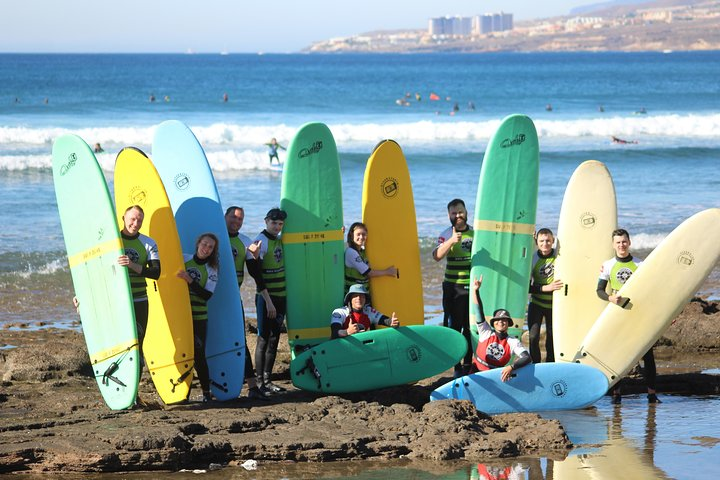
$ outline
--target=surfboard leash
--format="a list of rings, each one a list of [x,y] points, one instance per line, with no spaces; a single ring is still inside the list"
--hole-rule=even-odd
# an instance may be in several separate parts
[[[296,375],[301,375],[305,373],[305,371],[309,369],[318,382],[318,389],[321,390],[322,388],[321,374],[315,365],[313,360],[311,356],[306,362],[304,367],[297,371]]]
[[[120,380],[120,379],[113,375],[119,368],[121,363],[134,347],[138,346],[137,342],[131,345],[124,350],[118,359],[114,361],[109,365],[105,371],[102,376],[102,384],[109,387],[109,381],[113,381],[123,387],[127,387],[127,385]]]
[[[176,387],[182,384],[187,377],[191,374],[194,367],[194,362],[193,365],[178,377],[177,381],[176,381],[171,378],[169,380],[172,386],[171,393],[175,393],[175,391]]]

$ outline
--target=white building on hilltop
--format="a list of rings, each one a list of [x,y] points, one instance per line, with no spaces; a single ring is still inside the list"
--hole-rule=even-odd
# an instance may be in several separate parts
[[[501,13],[489,13],[472,17],[450,16],[431,18],[428,25],[428,33],[433,36],[459,36],[482,35],[488,34],[494,32],[508,31],[513,29],[513,14]]]

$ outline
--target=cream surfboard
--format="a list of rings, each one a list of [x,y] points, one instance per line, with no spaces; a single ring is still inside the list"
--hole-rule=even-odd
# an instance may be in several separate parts
[[[141,232],[157,242],[161,260],[161,275],[157,281],[149,279],[147,289],[149,308],[147,329],[142,348],[148,370],[158,393],[166,404],[177,403],[187,398],[192,380],[193,358],[193,340],[192,317],[187,284],[176,276],[176,272],[184,268],[181,244],[171,206],[161,179],[149,158],[140,150],[133,148],[124,148],[117,156],[114,174],[114,189],[116,209],[119,226],[123,227],[122,215],[129,206],[138,205],[144,209],[144,220]]]
[[[610,173],[603,163],[589,159],[578,166],[568,182],[564,195],[558,224],[554,278],[564,281],[564,288],[555,292],[553,296],[553,341],[556,361],[572,361],[588,331],[608,303],[596,296],[599,269],[602,263],[614,255],[611,237],[617,223],[617,213],[615,189]]]
[[[366,250],[370,266],[384,269],[393,264],[398,270],[397,277],[379,276],[370,278],[370,288],[373,306],[381,312],[395,312],[403,325],[422,325],[424,321],[423,295],[419,245],[413,195],[409,171],[401,148],[394,140],[384,140],[377,145],[369,159],[365,170],[362,199],[362,220],[368,228],[368,238]]]
[[[579,351],[575,356],[575,361],[596,367],[605,373],[611,387],[619,381],[658,339],[699,288],[720,258],[720,208],[712,208],[695,214],[680,225],[657,246],[619,291],[619,295],[628,298],[629,302],[623,307],[613,304],[607,305],[586,336]]]

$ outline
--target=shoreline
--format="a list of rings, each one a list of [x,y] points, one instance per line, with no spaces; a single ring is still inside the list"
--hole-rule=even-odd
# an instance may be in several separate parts
[[[82,335],[76,331],[47,328],[38,330],[3,330],[3,341],[19,348],[0,350],[0,409],[0,473],[19,472],[30,473],[164,471],[205,468],[211,463],[235,467],[250,459],[263,463],[348,461],[353,460],[472,461],[499,458],[541,456],[562,460],[573,447],[560,422],[532,413],[505,414],[489,417],[463,401],[429,402],[429,392],[452,378],[450,371],[414,384],[355,394],[327,396],[294,389],[289,378],[289,349],[286,341],[281,341],[276,364],[276,381],[289,390],[267,402],[247,399],[247,389],[237,401],[203,404],[198,401],[199,391],[195,382],[189,404],[164,406],[155,392],[146,371],[139,387],[144,406],[124,411],[110,411],[103,402],[94,379],[88,375],[89,365]],[[684,310],[656,346],[658,362],[658,394],[720,394],[720,376],[698,373],[720,365],[720,312],[718,304],[695,298]],[[645,388],[642,379],[631,376],[623,381],[623,394],[642,393]],[[255,335],[248,331],[248,344],[253,351]]]

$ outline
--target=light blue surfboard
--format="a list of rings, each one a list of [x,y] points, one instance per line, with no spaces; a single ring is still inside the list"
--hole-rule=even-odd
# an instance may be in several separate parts
[[[194,254],[196,240],[200,234],[207,232],[215,233],[219,240],[220,267],[217,286],[208,304],[208,323],[206,353],[210,374],[212,394],[219,400],[231,400],[239,396],[244,381],[245,344],[244,317],[234,269],[234,262],[222,208],[215,182],[203,149],[190,129],[180,121],[165,121],[157,127],[154,135],[152,160],[165,186],[174,214],[184,253]]]
[[[543,363],[529,365],[514,371],[511,378],[506,382],[501,381],[501,368],[472,374],[451,381],[433,391],[430,396],[431,401],[436,400],[451,399],[470,400],[480,411],[490,414],[582,409],[599,400],[608,390],[608,381],[600,370],[577,363]]]

